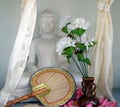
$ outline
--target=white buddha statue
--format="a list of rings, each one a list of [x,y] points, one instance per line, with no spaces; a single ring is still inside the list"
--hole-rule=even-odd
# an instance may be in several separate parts
[[[57,35],[56,36],[57,21],[56,17],[51,10],[47,9],[46,9],[40,14],[39,18],[40,34],[40,36],[35,38],[34,38],[32,42],[30,51],[27,64],[27,71],[24,72],[20,81],[15,91],[11,97],[13,96],[13,99],[15,99],[15,97],[19,97],[23,95],[27,94],[31,92],[31,88],[29,82],[30,79],[32,75],[40,69],[42,68],[49,67],[60,67],[66,69],[67,69],[68,66],[64,65],[66,62],[66,60],[64,56],[59,56],[56,52],[56,43],[61,37]]]
[[[39,37],[34,39],[32,44],[30,53],[29,57],[29,61],[28,61],[30,65],[33,65],[30,67],[28,67],[30,72],[31,69],[33,73],[35,71],[38,69],[46,67],[60,67],[60,66],[63,62],[64,61],[65,63],[65,57],[64,59],[60,56],[58,56],[55,50],[56,50],[56,43],[60,38],[60,36],[56,35],[57,22],[56,17],[50,10],[46,9],[47,10],[44,10],[41,14],[39,18],[40,31],[40,35]],[[36,60],[34,59],[37,59],[37,63],[36,61],[35,63]],[[36,63],[36,65],[34,64]]]
[[[56,53],[56,44],[57,42],[61,37],[56,34],[57,22],[56,16],[55,16],[51,10],[47,9],[46,9],[40,14],[39,18],[40,34],[40,36],[35,38],[34,38],[32,42],[30,51],[27,64],[27,71],[24,72],[20,81],[15,91],[11,97],[11,99],[15,99],[15,97],[19,97],[29,93],[31,92],[31,88],[29,82],[32,75],[40,69],[47,67],[59,67],[65,69],[69,71],[69,64],[67,62],[65,57]],[[71,71],[72,74],[75,80],[79,87],[80,84],[81,86],[81,79],[78,73],[73,71]]]

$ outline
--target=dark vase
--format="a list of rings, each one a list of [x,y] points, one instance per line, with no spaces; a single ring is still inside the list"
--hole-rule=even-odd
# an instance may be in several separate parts
[[[95,93],[96,85],[94,82],[94,78],[92,77],[86,77],[88,78],[83,78],[82,85],[83,96],[82,96],[78,99],[78,103],[79,107],[86,107],[86,105],[88,105],[90,103],[94,104],[93,105],[93,107],[97,107],[98,104],[99,106],[99,101],[97,97],[96,96],[96,91]]]

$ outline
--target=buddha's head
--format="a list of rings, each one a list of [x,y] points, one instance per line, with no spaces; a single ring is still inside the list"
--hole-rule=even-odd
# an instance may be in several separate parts
[[[57,23],[56,18],[56,17],[53,12],[49,9],[45,9],[40,15],[39,19],[40,31],[41,35],[43,33],[55,33],[56,29],[56,23],[57,25],[56,21]]]

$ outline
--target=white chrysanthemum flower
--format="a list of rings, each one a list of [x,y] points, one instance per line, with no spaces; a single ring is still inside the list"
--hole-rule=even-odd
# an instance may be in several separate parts
[[[75,36],[76,43],[77,42],[81,42],[82,43],[86,42],[87,38],[87,34],[85,33],[83,34],[81,35],[83,36],[78,37],[80,36]]]
[[[81,41],[84,43],[88,40],[88,36],[85,32],[81,37]]]
[[[71,22],[73,20],[72,16],[66,16],[62,19],[64,20],[61,20],[59,26],[61,30],[66,24]]]
[[[68,29],[70,29],[73,30],[73,27],[75,30],[76,28],[81,28],[86,30],[89,29],[90,25],[89,22],[87,22],[85,18],[77,18],[77,19],[73,19],[73,21],[71,21],[71,24],[69,24],[69,26],[72,26],[72,27],[68,27]],[[72,29],[71,29],[72,28]]]
[[[90,49],[89,48],[89,45],[95,45],[91,42],[94,41],[94,38],[89,35],[88,36],[85,32],[81,37],[77,37],[76,40],[76,42],[78,42],[84,43],[85,47],[86,45],[86,50]]]
[[[84,36],[83,34],[81,38],[82,44],[83,42],[86,47],[86,51],[87,50],[89,49],[89,45],[95,45],[91,42],[94,41],[94,38],[89,35],[89,36],[86,34],[84,34]]]
[[[89,48],[89,42],[84,43],[85,47],[86,45],[86,49],[88,52]]]
[[[68,47],[72,47],[70,46],[75,47],[75,45],[76,41],[69,37],[64,37],[62,38],[57,42],[56,47],[56,51],[60,56],[62,54],[64,49]]]
[[[70,23],[67,27],[68,31],[68,33],[72,32],[70,31],[76,29],[75,26],[74,26],[71,24]]]

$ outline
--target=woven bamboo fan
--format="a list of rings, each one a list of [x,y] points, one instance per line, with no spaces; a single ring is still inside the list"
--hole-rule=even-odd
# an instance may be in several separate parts
[[[33,92],[16,99],[7,103],[5,106],[6,107],[8,107],[14,104],[28,99],[35,96],[40,100],[42,104],[48,107],[57,107],[64,104],[66,102],[71,98],[75,90],[75,83],[71,75],[62,69],[58,68],[44,68],[46,69],[42,69],[38,71],[38,72],[33,75],[30,81]]]
[[[34,91],[40,88],[40,87],[44,87],[44,86],[48,87],[49,90],[50,88],[50,92],[46,95],[41,95],[43,96],[42,98],[40,93],[40,95],[36,95],[36,96],[41,102],[44,105],[48,107],[57,107],[63,104],[69,100],[72,96],[75,90],[75,83],[71,75],[62,69],[58,68],[45,68],[40,70],[32,76],[31,81],[32,90]]]

